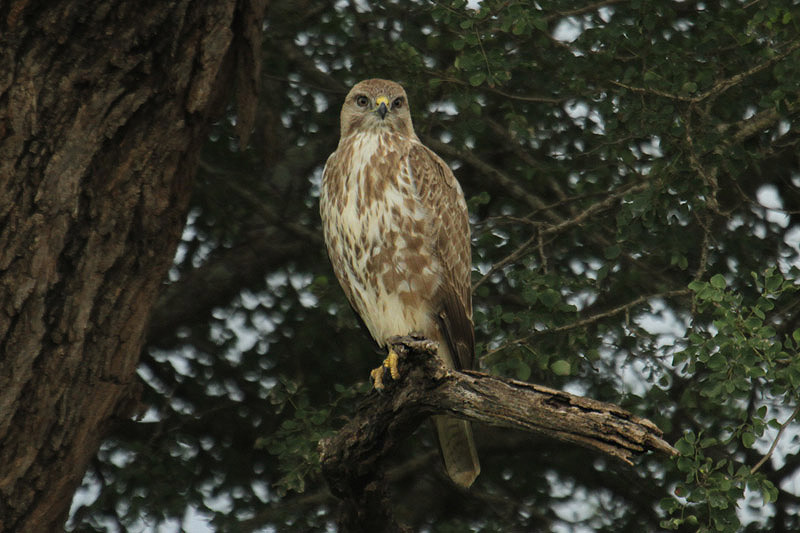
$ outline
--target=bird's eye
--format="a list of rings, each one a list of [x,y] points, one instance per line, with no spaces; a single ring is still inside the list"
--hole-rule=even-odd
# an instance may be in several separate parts
[[[358,95],[355,100],[356,104],[360,107],[365,107],[369,104],[369,99],[364,95]]]
[[[401,97],[397,97],[392,103],[392,109],[397,109],[402,107],[404,102],[403,98]]]

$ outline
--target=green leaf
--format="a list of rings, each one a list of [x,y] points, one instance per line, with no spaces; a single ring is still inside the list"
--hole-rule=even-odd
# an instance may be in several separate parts
[[[761,491],[763,495],[765,504],[776,501],[778,496],[778,488],[770,481],[765,479],[762,484]]]
[[[519,360],[516,370],[516,378],[521,381],[528,381],[531,374],[531,370],[530,366],[523,362]]]
[[[708,368],[715,371],[718,371],[728,366],[727,358],[719,352],[711,356],[707,363]]]
[[[486,79],[486,73],[481,71],[474,74],[469,77],[469,83],[473,86],[478,86],[482,84]]]
[[[684,472],[691,472],[695,470],[695,463],[692,458],[684,456],[680,456],[677,460],[677,467],[679,471]],[[692,455],[692,451],[688,452],[687,451],[687,455]]]
[[[744,323],[745,327],[749,329],[754,330],[760,327],[763,323],[761,319],[755,316],[750,316],[752,317],[747,318]]]
[[[693,281],[689,283],[688,288],[693,291],[693,292],[698,293],[707,286],[706,285],[705,283],[700,281]]]
[[[676,499],[669,497],[660,499],[659,506],[663,511],[671,512],[680,508],[680,503]]]
[[[761,338],[768,339],[774,338],[777,334],[777,331],[773,327],[769,326],[765,326],[758,330],[758,334]]]
[[[701,448],[705,448],[716,445],[718,443],[717,439],[711,437],[707,437],[702,439],[699,444],[700,449]]]
[[[772,273],[774,274],[769,274],[766,280],[765,286],[768,291],[773,292],[777,291],[780,287],[783,281],[783,277],[778,273]]]
[[[717,289],[725,289],[727,285],[725,278],[722,274],[716,274],[711,278],[710,282],[713,287]]]
[[[651,70],[649,70],[645,72],[644,77],[643,76],[644,81],[653,81],[659,79],[659,75]]]
[[[676,441],[675,448],[683,455],[689,455],[693,454],[694,450],[693,444],[689,443],[686,436]]]
[[[750,432],[743,432],[741,436],[742,444],[747,448],[751,448],[755,442],[756,438],[754,434]]]
[[[719,509],[723,509],[727,508],[729,504],[726,495],[720,492],[716,491],[709,491],[707,499],[708,502],[711,507]]]
[[[469,201],[472,207],[475,208],[481,205],[485,205],[489,203],[491,199],[491,195],[486,191],[482,191],[482,192],[478,194],[471,197]]]
[[[552,289],[545,289],[544,291],[540,292],[538,296],[540,301],[548,308],[552,308],[560,301],[561,297],[560,293]]]
[[[555,361],[550,364],[550,368],[553,373],[559,376],[566,376],[570,375],[571,371],[571,366],[569,362],[565,360],[561,359]]]
[[[616,259],[620,255],[621,251],[621,247],[615,244],[605,248],[604,253],[605,258],[611,260]]]

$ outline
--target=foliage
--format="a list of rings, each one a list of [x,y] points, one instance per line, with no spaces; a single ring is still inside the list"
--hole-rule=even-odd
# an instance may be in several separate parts
[[[321,168],[337,141],[338,108],[349,85],[365,77],[387,77],[406,86],[418,135],[452,165],[469,199],[473,227],[475,320],[482,368],[617,403],[657,423],[681,453],[675,460],[645,455],[633,469],[560,443],[491,428],[476,428],[484,472],[468,495],[451,488],[441,471],[429,428],[422,427],[388,466],[399,519],[419,531],[795,531],[800,529],[797,443],[800,324],[798,297],[800,154],[800,10],[792,1],[699,3],[612,0],[593,4],[559,1],[325,2],[271,2],[265,26],[263,96],[250,146],[241,148],[233,136],[235,110],[214,127],[200,165],[191,217],[140,366],[148,412],[142,420],[123,423],[107,441],[87,477],[86,488],[100,492],[71,521],[76,531],[132,530],[184,522],[187,507],[205,516],[218,531],[304,531],[332,529],[334,504],[314,464],[316,440],[339,426],[368,386],[367,375],[380,358],[359,327],[333,277],[322,247],[316,206]]]
[[[265,448],[273,455],[277,457],[279,469],[285,474],[273,483],[278,496],[285,496],[288,490],[299,492],[305,491],[305,480],[319,474],[320,465],[317,444],[320,440],[333,434],[332,428],[335,424],[333,418],[333,412],[339,403],[369,392],[368,385],[364,382],[348,388],[338,384],[333,388],[339,395],[335,404],[324,407],[313,407],[307,394],[301,394],[297,384],[283,379],[285,394],[273,394],[272,403],[279,405],[291,404],[294,410],[293,417],[284,419],[278,429],[271,434],[256,441],[256,448]],[[348,407],[353,408],[352,402],[345,402]],[[280,390],[277,386],[273,391]]]
[[[735,530],[739,524],[734,503],[743,499],[745,488],[757,494],[765,505],[777,500],[779,489],[759,470],[761,463],[750,468],[742,461],[735,460],[739,448],[751,449],[758,438],[763,437],[767,426],[780,429],[779,411],[767,405],[797,404],[800,362],[797,357],[800,329],[778,340],[776,329],[765,324],[767,314],[775,308],[775,302],[797,291],[797,286],[771,267],[762,276],[753,274],[756,301],[746,306],[743,295],[726,289],[727,283],[723,275],[717,273],[707,282],[692,281],[690,288],[694,291],[699,313],[709,312],[713,321],[709,324],[695,326],[688,336],[687,348],[674,356],[673,363],[696,382],[696,401],[693,406],[693,416],[704,416],[714,423],[721,405],[739,402],[719,430],[713,432],[688,430],[675,445],[682,455],[677,461],[677,469],[687,477],[675,488],[675,494],[686,499],[689,505],[682,505],[674,499],[663,499],[662,508],[680,516],[662,522],[663,527],[674,530],[684,522],[698,527],[698,531],[716,531]],[[761,397],[753,396],[754,389],[761,391]]]

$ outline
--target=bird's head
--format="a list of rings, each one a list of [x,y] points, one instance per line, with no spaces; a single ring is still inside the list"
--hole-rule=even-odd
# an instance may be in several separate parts
[[[340,115],[341,125],[341,134],[343,138],[353,133],[372,130],[376,132],[386,131],[414,137],[413,127],[406,94],[402,86],[392,81],[380,79],[368,79],[358,83],[351,89],[346,98]]]

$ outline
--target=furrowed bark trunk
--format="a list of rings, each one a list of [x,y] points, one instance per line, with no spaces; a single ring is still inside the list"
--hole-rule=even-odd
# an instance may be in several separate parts
[[[148,318],[183,228],[199,148],[204,141],[209,117],[224,110],[223,84],[237,69],[240,102],[251,114],[264,0],[145,2],[134,0],[105,0],[100,2],[15,0],[0,3],[0,532],[45,532],[62,530],[73,494],[106,431],[117,417],[127,417],[138,403],[135,371]]]

